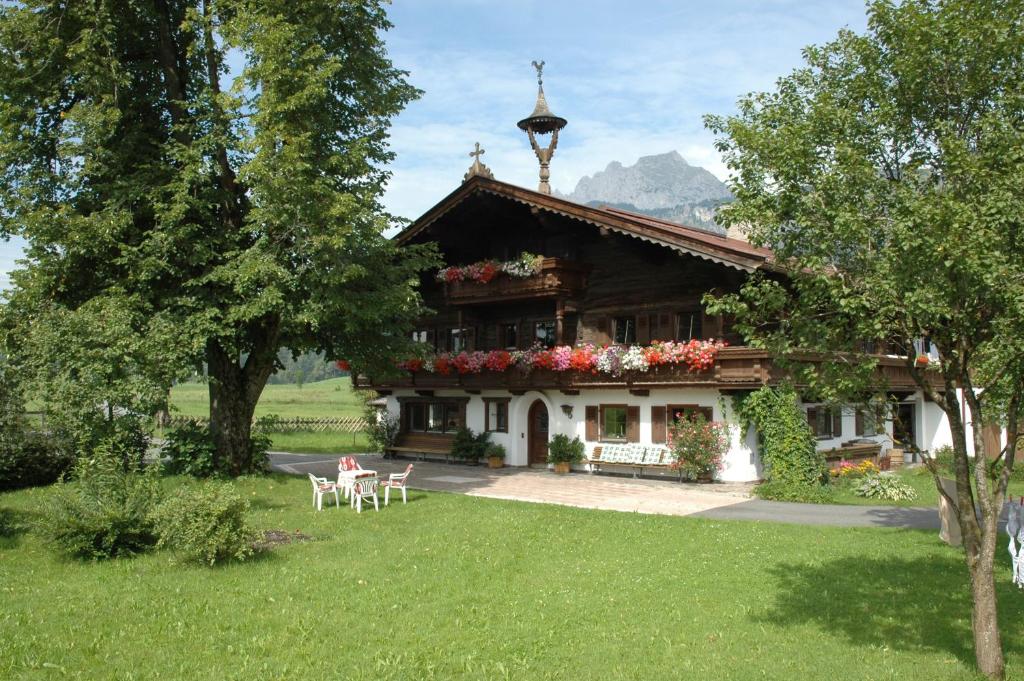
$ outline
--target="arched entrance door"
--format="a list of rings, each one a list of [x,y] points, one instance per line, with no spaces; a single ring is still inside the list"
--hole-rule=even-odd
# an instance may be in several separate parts
[[[549,417],[547,407],[540,399],[534,401],[529,410],[528,417],[528,465],[546,464],[547,460],[548,448]]]

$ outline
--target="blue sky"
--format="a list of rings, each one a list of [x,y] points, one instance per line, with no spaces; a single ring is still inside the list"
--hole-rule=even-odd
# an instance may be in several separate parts
[[[771,88],[775,79],[801,64],[801,47],[830,40],[841,27],[865,30],[864,0],[717,0],[713,2],[678,0],[395,0],[389,12],[395,27],[387,36],[389,54],[397,66],[409,71],[412,83],[426,92],[395,120],[391,143],[397,155],[384,204],[394,214],[413,219],[459,185],[471,161],[467,154],[478,140],[486,151],[483,158],[498,179],[533,188],[537,185],[537,164],[524,135],[514,124],[533,110],[537,85],[531,60],[545,60],[545,93],[553,111],[568,120],[553,161],[551,183],[556,190],[569,193],[581,177],[601,170],[613,159],[630,166],[640,156],[677,150],[690,162],[726,179],[727,173],[700,118],[705,113],[731,113],[738,95]],[[7,273],[22,250],[20,242],[0,243],[0,288],[7,287]]]

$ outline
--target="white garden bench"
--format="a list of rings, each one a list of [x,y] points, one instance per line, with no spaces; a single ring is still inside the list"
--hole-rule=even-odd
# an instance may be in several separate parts
[[[642,476],[644,469],[656,468],[663,469],[669,468],[673,461],[671,453],[667,447],[660,445],[645,445],[636,443],[612,444],[595,447],[590,456],[585,463],[589,465],[589,472],[593,473],[608,466],[633,468],[633,477]]]

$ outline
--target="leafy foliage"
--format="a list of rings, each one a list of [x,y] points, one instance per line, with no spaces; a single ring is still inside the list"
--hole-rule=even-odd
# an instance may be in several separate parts
[[[46,511],[43,527],[45,534],[58,549],[73,557],[89,559],[110,558],[135,554],[150,549],[157,540],[150,514],[160,499],[157,465],[141,470],[134,466],[126,469],[121,454],[109,447],[100,446],[92,457],[81,457],[73,470],[76,482],[59,484],[54,489],[54,499]]]
[[[860,484],[856,487],[855,492],[858,496],[869,498],[877,498],[895,501],[906,500],[913,500],[917,498],[916,490],[896,476],[889,473],[875,473],[864,476]]]
[[[54,435],[39,433],[24,433],[20,440],[4,442],[0,447],[0,491],[50,484],[58,480],[72,468],[76,459],[73,449],[67,439]]]
[[[507,452],[505,447],[498,443],[489,443],[485,452],[486,457],[491,458],[496,458],[504,460],[507,456]]]
[[[833,503],[833,489],[826,485],[813,485],[795,484],[790,482],[774,481],[767,481],[754,488],[755,495],[762,499],[778,501],[809,503]]]
[[[490,433],[486,432],[474,433],[473,430],[467,427],[462,427],[457,430],[452,443],[452,456],[459,459],[474,461],[486,456],[486,452],[490,442]]]
[[[166,471],[171,474],[181,474],[201,478],[213,476],[219,472],[216,467],[215,447],[207,426],[195,422],[191,422],[171,430],[166,435],[161,454],[168,459],[165,464]]]
[[[259,533],[248,525],[246,518],[250,504],[229,482],[207,482],[195,487],[180,487],[154,510],[152,517],[159,537],[158,547],[171,549],[187,559],[212,565],[225,560],[244,560],[252,555]]]
[[[384,452],[396,444],[400,431],[400,420],[398,414],[392,414],[385,410],[380,409],[367,399],[364,410],[365,431],[369,444],[373,451]]]
[[[690,418],[675,419],[669,426],[668,441],[675,459],[675,467],[688,478],[693,479],[720,471],[724,466],[724,457],[729,447],[728,428],[724,423],[706,420],[702,413]]]
[[[766,272],[752,277],[739,294],[710,300],[712,311],[735,313],[740,333],[791,362],[798,381],[827,401],[842,401],[885,388],[875,381],[876,358],[862,355],[865,342],[904,349],[906,370],[929,398],[945,412],[952,432],[959,521],[975,596],[975,650],[981,672],[998,679],[1004,672],[993,585],[995,542],[1024,412],[1024,195],[1018,190],[1024,183],[1024,13],[1020,4],[991,0],[874,0],[868,4],[868,30],[863,36],[844,29],[831,43],[804,49],[805,65],[779,80],[774,91],[741,97],[736,115],[706,118],[733,176],[735,202],[719,213],[726,224],[747,226],[753,244],[771,247],[786,278]],[[909,347],[927,337],[940,354],[935,365],[917,366]],[[986,452],[982,426],[1004,427],[1010,434],[1008,447]],[[989,457],[1002,460],[997,482],[989,480]],[[968,460],[967,436],[980,456]],[[805,363],[809,352],[823,361]],[[964,419],[961,398],[971,413]]]
[[[571,439],[565,434],[560,433],[551,437],[548,446],[548,452],[547,463],[578,463],[583,460],[585,451],[585,445],[577,436]]]
[[[25,0],[0,9],[0,235],[17,234],[27,240],[27,268],[15,273],[3,324],[12,353],[71,431],[87,430],[105,438],[103,412],[149,415],[164,404],[170,383],[205,364],[211,379],[211,434],[228,471],[237,475],[252,468],[249,424],[262,389],[277,366],[280,348],[347,358],[361,368],[387,367],[411,345],[406,332],[421,313],[417,274],[436,263],[435,249],[426,245],[399,248],[382,234],[394,223],[379,204],[391,159],[388,134],[391,119],[419,94],[388,58],[382,34],[390,27],[382,1],[309,0],[280,6],[245,2],[159,2],[143,11],[126,11],[122,6]]]
[[[824,457],[816,448],[816,443],[805,416],[798,406],[798,398],[795,390],[788,386],[774,387],[765,386],[743,398],[737,409],[744,428],[754,427],[759,437],[761,457],[765,467],[765,479],[779,486],[818,487],[825,481],[826,471]]]

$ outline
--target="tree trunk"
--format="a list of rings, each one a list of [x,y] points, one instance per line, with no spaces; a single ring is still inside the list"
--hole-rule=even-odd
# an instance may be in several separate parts
[[[994,557],[994,541],[985,540],[982,554],[971,561],[971,584],[973,603],[972,622],[976,659],[979,671],[990,678],[1002,680],[1005,672],[998,618],[993,569]]]
[[[209,386],[210,408],[210,431],[215,446],[216,468],[225,469],[232,475],[238,475],[251,470],[252,461],[251,440],[251,425],[258,395],[251,400],[245,374],[237,357],[223,350],[217,342],[211,341],[207,348],[207,360],[210,377]]]

